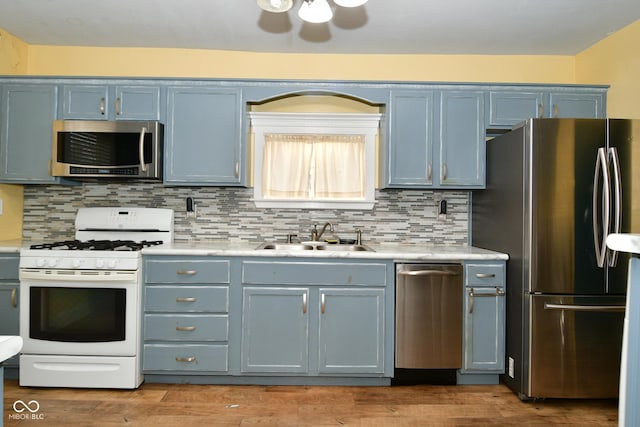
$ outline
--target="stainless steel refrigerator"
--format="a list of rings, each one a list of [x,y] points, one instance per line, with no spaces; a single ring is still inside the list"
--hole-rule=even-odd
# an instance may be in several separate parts
[[[508,132],[487,142],[487,187],[472,194],[472,245],[509,253],[507,265],[506,373],[501,379],[522,398],[612,398],[618,396],[618,389],[628,255],[607,251],[605,237],[612,232],[640,232],[640,121],[615,119],[530,119]]]

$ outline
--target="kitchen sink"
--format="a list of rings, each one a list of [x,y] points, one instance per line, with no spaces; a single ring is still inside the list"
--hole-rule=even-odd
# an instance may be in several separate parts
[[[373,251],[372,249],[364,245],[336,244],[330,244],[328,245],[323,245],[315,247],[317,250],[334,251]]]
[[[288,251],[286,250],[297,251],[317,250],[330,251],[368,251],[373,252],[374,250],[364,245],[350,244],[320,244],[316,245],[301,243],[264,243],[257,247],[257,250],[281,250]]]
[[[265,243],[260,245],[257,249],[264,250],[313,250],[315,246],[311,245],[294,243]]]

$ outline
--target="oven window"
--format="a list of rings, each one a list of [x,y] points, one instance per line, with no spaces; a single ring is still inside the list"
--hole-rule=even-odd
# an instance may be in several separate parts
[[[100,288],[37,287],[30,287],[30,312],[29,326],[31,338],[51,341],[74,342],[102,342],[123,341],[125,337],[125,323],[126,289]]]

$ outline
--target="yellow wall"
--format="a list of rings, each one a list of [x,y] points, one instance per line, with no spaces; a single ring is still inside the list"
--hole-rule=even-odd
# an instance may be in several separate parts
[[[629,118],[640,118],[640,56],[639,52],[640,40],[640,19],[634,23],[617,32],[582,52],[576,56],[576,75],[578,83],[586,82],[597,84],[611,84],[607,95],[608,105],[607,112],[610,117]]]
[[[2,199],[3,211],[0,217],[0,240],[16,239],[21,237],[22,233],[23,199],[23,187],[19,185],[12,185],[0,184],[0,199]],[[27,51],[28,47],[25,43],[6,32],[0,29],[0,75],[19,75],[27,73]]]
[[[571,56],[522,56],[426,55],[377,55],[291,54],[175,49],[56,47],[34,45],[29,47],[28,64],[28,75],[107,76],[225,78],[309,79],[346,80],[375,80],[481,82],[514,82],[575,83],[575,59]]]

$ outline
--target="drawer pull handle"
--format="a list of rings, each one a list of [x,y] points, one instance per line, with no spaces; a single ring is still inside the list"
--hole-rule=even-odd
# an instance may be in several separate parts
[[[197,300],[197,298],[193,297],[177,297],[176,300],[176,302],[196,302]]]
[[[196,326],[176,326],[176,331],[194,331],[196,330]]]
[[[11,305],[13,308],[17,308],[17,298],[16,300],[17,292],[17,288],[13,288],[11,292],[10,301],[11,299]]]
[[[503,288],[496,287],[494,292],[490,293],[486,292],[475,293],[474,287],[469,290],[469,313],[472,314],[474,309],[474,297],[497,297],[506,295]]]
[[[196,275],[197,273],[197,271],[195,270],[178,270],[177,273],[179,275]]]
[[[192,357],[176,357],[175,359],[177,362],[188,363],[196,362],[197,360],[198,359],[194,356],[190,356]]]
[[[496,276],[496,274],[492,273],[476,273],[476,277],[479,278],[495,278]]]

